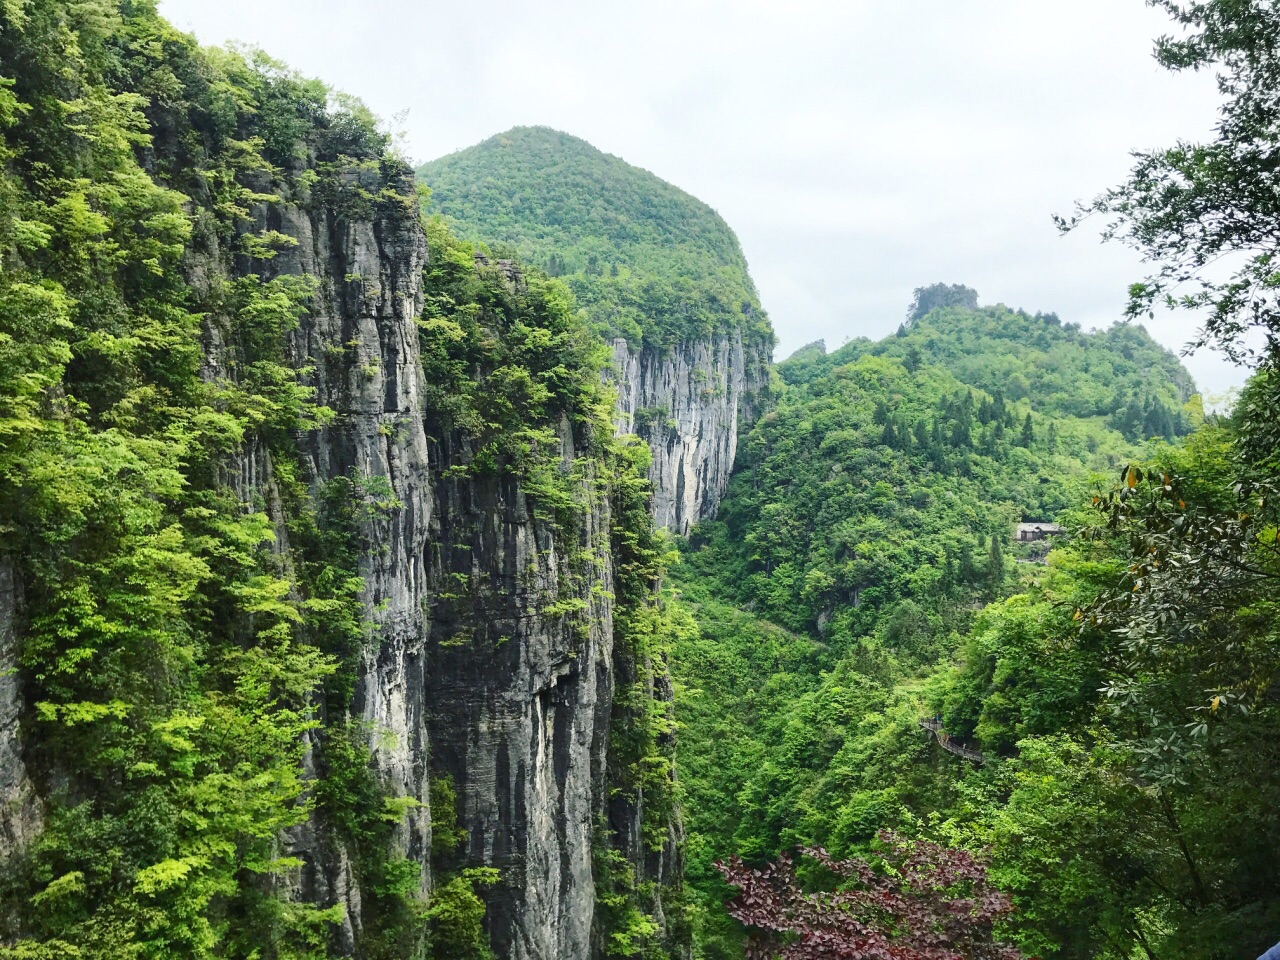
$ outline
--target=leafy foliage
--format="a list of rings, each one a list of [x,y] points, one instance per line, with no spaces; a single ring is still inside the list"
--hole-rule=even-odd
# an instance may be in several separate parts
[[[827,960],[832,957],[863,958],[900,957],[906,960],[941,960],[954,957],[997,960],[1017,960],[1021,955],[1014,947],[993,940],[993,925],[1011,911],[1011,902],[988,883],[985,868],[970,854],[926,842],[909,843],[883,832],[878,856],[884,865],[881,871],[859,859],[835,860],[822,848],[807,848],[802,852],[839,881],[835,891],[804,892],[788,854],[761,870],[752,870],[736,857],[718,867],[739,893],[729,905],[731,916],[756,931],[746,954],[752,960]]]
[[[476,255],[472,244],[454,238],[438,218],[426,225],[432,260],[427,272],[427,305],[419,322],[427,404],[448,429],[457,430],[472,439],[476,447],[469,469],[474,474],[510,471],[521,477],[525,490],[565,524],[586,505],[575,500],[574,489],[582,486],[584,463],[567,475],[560,469],[559,433],[561,418],[581,426],[601,455],[612,433],[606,396],[599,377],[609,355],[606,347],[586,329],[571,309],[573,299],[561,283],[517,264],[495,265]]]
[[[1280,68],[1274,55],[1280,40],[1280,13],[1266,0],[1152,0],[1151,4],[1166,11],[1183,32],[1159,39],[1155,59],[1169,70],[1215,70],[1223,100],[1214,139],[1203,144],[1182,141],[1166,149],[1139,153],[1128,180],[1079,208],[1074,219],[1058,219],[1063,230],[1072,229],[1090,214],[1107,217],[1104,238],[1122,240],[1155,265],[1154,273],[1130,288],[1129,317],[1152,315],[1156,304],[1208,312],[1196,345],[1215,344],[1233,357],[1272,362],[1280,346],[1280,283],[1276,273],[1278,200],[1266,186],[1275,176],[1275,148],[1280,139],[1280,110],[1273,93],[1280,81]],[[1250,330],[1261,332],[1266,346],[1258,353],[1245,338]]]
[[[493,248],[500,257],[508,248],[566,283],[596,331],[662,347],[722,330],[742,329],[753,339],[770,342],[772,336],[734,233],[712,209],[649,173],[599,151],[577,138],[542,127],[519,127],[419,168],[418,175],[432,190],[429,210],[442,214],[462,236],[504,245]]]

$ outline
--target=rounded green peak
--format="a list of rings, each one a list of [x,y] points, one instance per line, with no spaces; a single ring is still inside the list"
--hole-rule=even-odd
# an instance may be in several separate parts
[[[524,255],[538,261],[558,250],[563,257],[580,251],[584,262],[570,265],[586,269],[585,257],[595,254],[598,264],[605,257],[621,266],[651,266],[646,255],[653,247],[681,247],[718,265],[738,268],[746,280],[746,263],[733,231],[711,207],[658,177],[569,134],[542,126],[515,128],[419,167],[418,176],[433,190],[429,208],[453,221],[464,233],[517,246]]]
[[[629,337],[667,341],[707,330],[746,327],[771,338],[737,238],[724,220],[708,205],[658,177],[569,134],[546,127],[517,127],[417,168],[418,178],[432,190],[426,211],[442,215],[459,235],[505,248],[552,275],[564,278],[601,326]]]

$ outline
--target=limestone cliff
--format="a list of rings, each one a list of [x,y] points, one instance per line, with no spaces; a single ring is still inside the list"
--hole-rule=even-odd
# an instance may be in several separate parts
[[[467,462],[466,443],[442,436],[431,552],[425,565],[434,588],[427,629],[425,701],[432,715],[434,769],[458,785],[468,861],[498,867],[502,877],[497,894],[489,899],[491,936],[498,956],[514,958],[589,957],[594,916],[593,833],[605,801],[605,775],[613,684],[613,603],[608,593],[594,588],[611,582],[608,503],[587,515],[581,529],[565,537],[535,513],[517,482],[495,478],[478,483],[446,478],[449,466]],[[568,461],[585,452],[566,421],[560,430],[560,451]]]
[[[296,241],[267,262],[238,257],[235,272],[268,278],[293,275],[311,278],[317,291],[286,346],[286,357],[315,391],[316,402],[338,413],[331,424],[299,436],[297,452],[302,475],[314,490],[337,478],[385,484],[384,497],[394,508],[366,513],[360,533],[367,547],[358,556],[371,640],[362,655],[349,715],[367,733],[369,750],[384,790],[418,801],[395,832],[400,854],[420,865],[420,885],[424,894],[431,888],[428,732],[425,668],[427,573],[425,566],[434,504],[415,319],[422,307],[422,273],[427,257],[426,243],[411,205],[384,198],[412,196],[412,182],[392,164],[380,168],[354,168],[337,178],[346,193],[387,194],[364,218],[341,215],[343,196],[322,200],[305,191],[256,208],[254,229],[275,231]],[[363,905],[350,857],[340,839],[325,834],[323,823],[304,826],[290,837],[291,852],[305,861],[296,893],[324,904],[345,903],[346,914],[339,940],[341,949],[358,952]],[[280,540],[287,541],[288,512],[279,503],[270,457],[260,445],[251,443],[234,465],[235,484],[243,503],[264,502],[275,516]],[[221,376],[230,358],[217,322],[210,325],[206,375]]]
[[[649,346],[634,350],[623,337],[613,340],[614,362],[613,374],[618,392],[617,429],[634,432],[648,443],[653,458],[649,475],[654,488],[653,511],[657,524],[680,535],[687,535],[693,524],[714,515],[732,472],[740,427],[750,426],[769,384],[770,346],[759,337],[744,336],[742,329],[684,341],[664,350]]]
[[[592,506],[568,529],[532,501],[516,476],[472,471],[478,444],[425,404],[416,319],[421,309],[426,245],[410,203],[383,202],[365,219],[342,217],[329,205],[303,196],[258,208],[256,229],[277,231],[298,241],[269,262],[241,262],[237,268],[267,277],[294,274],[313,277],[319,292],[288,343],[289,361],[306,376],[319,402],[337,412],[333,423],[300,439],[302,473],[314,488],[342,477],[384,481],[386,508],[371,512],[363,523],[360,570],[371,630],[349,712],[364,730],[383,787],[418,803],[395,836],[399,854],[420,865],[421,891],[431,890],[431,820],[453,813],[431,810],[430,781],[445,776],[457,787],[460,824],[466,831],[465,863],[498,868],[501,879],[487,897],[489,934],[497,956],[514,960],[591,957],[599,953],[595,877],[610,786],[606,781],[615,672],[644,669],[614,647],[610,497],[591,432],[562,416],[556,430],[556,456],[566,470],[585,462],[578,493]],[[295,893],[325,904],[346,903],[341,949],[361,955],[362,898],[350,851],[322,819],[295,832],[290,846],[305,862]],[[349,186],[369,194],[412,199],[412,185],[404,170],[351,171]],[[242,498],[273,503],[271,464],[247,451],[237,469]],[[514,289],[523,281],[508,262],[491,266],[481,257],[476,266]],[[675,881],[674,852],[653,871],[655,880]],[[621,816],[620,828],[638,835],[640,811]],[[214,328],[210,356],[219,354]]]
[[[503,960],[597,960],[625,943],[651,957],[689,955],[665,658],[669,629],[657,587],[664,549],[652,517],[641,445],[617,435],[605,344],[561,284],[424,222],[408,170],[370,117],[323,88],[260,58],[202,49],[143,4],[110,3],[86,21],[73,3],[50,0],[20,30],[0,29],[0,61],[18,63],[16,78],[0,84],[0,940],[23,953],[347,956],[356,958],[483,956],[485,944]],[[662,424],[644,424],[656,447],[660,510],[676,530],[711,511],[728,472],[739,418],[763,381],[763,352],[731,331],[745,330],[751,299],[736,288],[703,289],[681,273],[672,316],[726,304],[731,316],[688,321],[728,333],[636,355],[624,382],[628,420],[662,405]],[[448,929],[440,905],[462,905],[466,923]],[[669,418],[678,435],[656,443]]]

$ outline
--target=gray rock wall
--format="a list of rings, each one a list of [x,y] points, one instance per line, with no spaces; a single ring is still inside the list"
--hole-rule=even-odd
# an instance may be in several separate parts
[[[369,630],[348,715],[366,734],[374,769],[387,792],[419,801],[395,834],[396,851],[418,864],[421,896],[432,890],[430,782],[447,775],[457,788],[467,862],[497,867],[502,880],[488,895],[487,926],[501,960],[590,960],[603,951],[595,914],[597,846],[610,834],[645,880],[672,881],[679,875],[679,825],[660,852],[640,843],[642,803],[610,803],[609,747],[616,676],[632,679],[648,668],[615,647],[609,497],[592,475],[581,481],[585,515],[571,530],[556,525],[510,476],[468,476],[469,442],[435,421],[425,402],[416,320],[423,306],[422,274],[428,258],[409,171],[365,165],[344,176],[349,185],[376,199],[365,215],[314,202],[305,192],[256,208],[254,230],[275,230],[298,241],[265,262],[224,255],[211,236],[189,262],[189,278],[199,294],[218,288],[229,264],[232,275],[309,276],[315,283],[315,298],[286,343],[286,357],[335,416],[325,427],[297,435],[295,470],[314,492],[339,476],[377,490],[382,503],[363,517],[359,569]],[[658,521],[679,533],[714,511],[730,471],[740,418],[748,415],[765,377],[766,353],[729,334],[662,356],[619,348],[619,429],[630,429],[637,415],[661,404],[670,417],[636,426],[653,447]],[[24,707],[14,663],[21,592],[12,568],[0,564],[0,858],[29,841],[39,829],[41,808],[22,761],[19,721]],[[286,895],[347,908],[337,947],[359,957],[366,905],[351,852],[318,819],[290,832],[283,844],[304,865],[283,883]],[[291,564],[288,507],[267,444],[251,440],[226,466],[226,480],[244,501],[276,518],[279,563]],[[238,351],[230,319],[211,314],[206,322],[204,376],[235,377]],[[594,456],[588,438],[566,419],[559,428],[560,454],[566,463]],[[308,772],[319,777],[322,749],[308,752]],[[660,681],[651,695],[670,700],[670,689]]]
[[[613,340],[614,375],[618,392],[617,429],[635,433],[648,442],[652,456],[650,475],[654,490],[654,518],[660,526],[684,536],[696,522],[713,516],[727,487],[736,451],[739,429],[753,419],[768,383],[771,346],[736,332],[711,335],[708,339],[682,342],[666,352],[649,346],[634,350],[624,339]]]
[[[42,822],[42,809],[23,760],[20,721],[24,707],[17,661],[17,632],[21,593],[20,582],[11,562],[0,558],[0,862],[7,860],[37,834]]]
[[[605,803],[604,775],[613,687],[613,623],[611,594],[598,588],[611,583],[608,504],[588,513],[580,530],[556,532],[509,477],[483,481],[441,480],[429,569],[439,588],[430,604],[427,695],[435,727],[433,761],[457,785],[467,838],[467,859],[499,868],[502,882],[488,899],[493,945],[498,957],[522,960],[589,957],[594,914],[593,829]],[[466,444],[455,439],[442,445],[439,467],[466,460]],[[584,453],[567,424],[561,425],[561,454],[568,457]]]
[[[417,221],[393,202],[365,221],[341,218],[300,198],[260,209],[257,225],[298,239],[269,263],[240,263],[245,273],[312,275],[320,293],[289,342],[290,361],[309,370],[317,401],[338,413],[332,424],[300,440],[301,469],[315,487],[335,477],[380,478],[393,493],[396,506],[378,511],[362,532],[370,548],[360,561],[371,633],[350,713],[366,728],[375,765],[386,789],[421,802],[398,834],[399,853],[422,864],[421,891],[431,891],[430,779],[448,775],[457,789],[468,863],[497,867],[502,881],[489,893],[487,922],[495,951],[504,960],[589,959],[594,916],[593,831],[606,815],[605,773],[614,670],[608,499],[597,490],[582,490],[594,504],[578,530],[559,530],[529,501],[513,477],[467,477],[470,444],[435,421],[423,405],[416,318],[421,309],[420,277],[428,255]],[[341,946],[359,956],[362,899],[347,851],[313,822],[290,835],[291,852],[307,862],[293,892],[323,904],[345,902],[348,915]],[[233,470],[244,498],[276,503],[269,459],[250,447]],[[566,420],[560,427],[560,453],[566,463],[592,454]],[[389,186],[411,197],[412,180],[406,176]],[[375,195],[385,184],[372,181],[358,184]]]
[[[299,370],[311,370],[307,382],[316,390],[316,402],[337,412],[332,424],[302,436],[298,450],[302,474],[316,487],[339,476],[377,489],[376,498],[396,505],[367,511],[362,534],[369,548],[361,552],[359,564],[369,633],[350,714],[366,732],[373,762],[384,788],[394,795],[412,797],[422,805],[408,813],[395,838],[400,854],[420,864],[420,887],[425,895],[431,886],[429,781],[430,771],[425,665],[427,576],[425,563],[434,503],[416,319],[422,308],[422,274],[428,250],[412,205],[381,203],[370,218],[349,218],[300,196],[295,203],[274,204],[258,210],[258,227],[279,231],[299,241],[266,263],[242,263],[240,269],[264,275],[303,275],[315,278],[317,295],[288,342],[287,357]],[[309,824],[290,837],[292,853],[307,862],[299,881],[299,893],[322,904],[344,902],[348,910],[341,945],[358,953],[362,901],[347,851]],[[375,194],[385,186],[405,197],[413,197],[412,177],[404,172],[387,184],[377,169],[352,172],[350,185]],[[274,502],[269,462],[241,472],[249,488],[241,496]]]

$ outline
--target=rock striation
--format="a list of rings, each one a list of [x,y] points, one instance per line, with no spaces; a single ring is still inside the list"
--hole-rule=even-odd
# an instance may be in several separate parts
[[[426,566],[434,591],[428,607],[425,698],[433,723],[433,769],[457,784],[469,861],[499,868],[502,886],[489,902],[491,939],[498,956],[525,959],[590,956],[595,903],[593,832],[607,800],[605,778],[613,688],[613,604],[609,593],[592,588],[613,582],[607,546],[610,520],[607,504],[587,515],[583,528],[567,539],[537,516],[517,483],[494,478],[482,483],[444,478],[450,466],[466,460],[465,442],[445,437],[440,447],[431,555]],[[560,431],[560,451],[567,459],[586,453],[566,421]],[[604,544],[596,560],[584,561],[581,555]],[[586,615],[572,618],[560,612],[576,607]]]
[[[596,920],[596,867],[603,824],[610,820],[627,835],[639,836],[641,810],[609,805],[608,761],[615,672],[643,669],[614,645],[610,502],[590,472],[582,481],[584,498],[595,504],[577,529],[563,530],[533,506],[514,476],[469,474],[473,444],[426,409],[416,321],[422,307],[422,273],[429,253],[413,207],[412,176],[385,168],[352,170],[352,188],[405,201],[381,203],[368,218],[352,218],[302,195],[257,208],[255,229],[275,231],[297,241],[268,262],[239,261],[237,272],[311,277],[318,293],[288,342],[288,359],[336,416],[330,424],[299,438],[300,470],[314,489],[339,477],[378,483],[386,506],[364,520],[360,570],[371,629],[348,714],[366,733],[374,765],[386,791],[418,802],[396,834],[397,854],[419,864],[422,896],[433,889],[431,820],[453,812],[431,810],[431,780],[446,776],[456,789],[467,863],[498,868],[501,882],[487,895],[487,926],[496,955],[513,960],[558,960],[602,955]],[[289,836],[290,853],[306,864],[292,881],[292,895],[347,908],[338,947],[361,956],[363,900],[351,853],[323,822],[311,822]],[[288,536],[269,457],[251,444],[230,468],[242,500],[267,504],[276,513],[282,549]],[[558,429],[559,455],[566,465],[594,456],[585,430],[563,418]],[[214,321],[207,332],[208,376],[219,376],[231,363],[227,334]],[[678,878],[678,854],[672,849],[644,871],[649,878],[668,883]],[[504,260],[493,266],[512,286],[522,283],[516,267]],[[705,420],[706,450],[724,448],[708,436],[722,421]]]
[[[23,759],[20,724],[24,706],[18,670],[17,646],[21,597],[21,584],[13,563],[0,557],[0,860],[7,860],[36,836],[42,821],[41,805]]]
[[[705,339],[685,340],[666,350],[648,345],[636,350],[623,338],[613,339],[614,376],[618,392],[616,428],[621,432],[634,432],[648,443],[652,457],[649,475],[654,491],[653,512],[656,524],[684,537],[695,523],[714,515],[732,472],[740,428],[751,425],[768,391],[771,344],[746,336],[741,329],[710,334]]]
[[[425,895],[431,888],[430,745],[425,672],[427,569],[434,496],[415,319],[422,309],[422,276],[428,250],[411,202],[413,182],[402,169],[353,167],[341,180],[350,191],[367,194],[385,191],[407,202],[381,202],[364,218],[341,214],[340,204],[316,202],[306,191],[257,208],[254,229],[275,231],[296,241],[267,262],[238,259],[235,272],[270,278],[291,275],[311,278],[317,293],[286,344],[286,357],[315,391],[316,402],[336,412],[333,422],[300,436],[297,452],[302,475],[315,490],[340,477],[366,487],[377,484],[390,509],[364,511],[359,570],[371,642],[365,646],[349,717],[367,733],[369,752],[385,791],[417,801],[395,833],[398,854],[420,865],[420,888]],[[339,948],[358,954],[363,905],[348,850],[314,822],[289,836],[290,852],[306,863],[296,881],[296,893],[323,905],[346,904]],[[274,514],[281,543],[287,542],[287,517],[280,506],[269,457],[252,443],[235,463],[235,483],[242,502],[267,504]],[[206,353],[212,376],[224,365],[221,332],[214,326]]]

